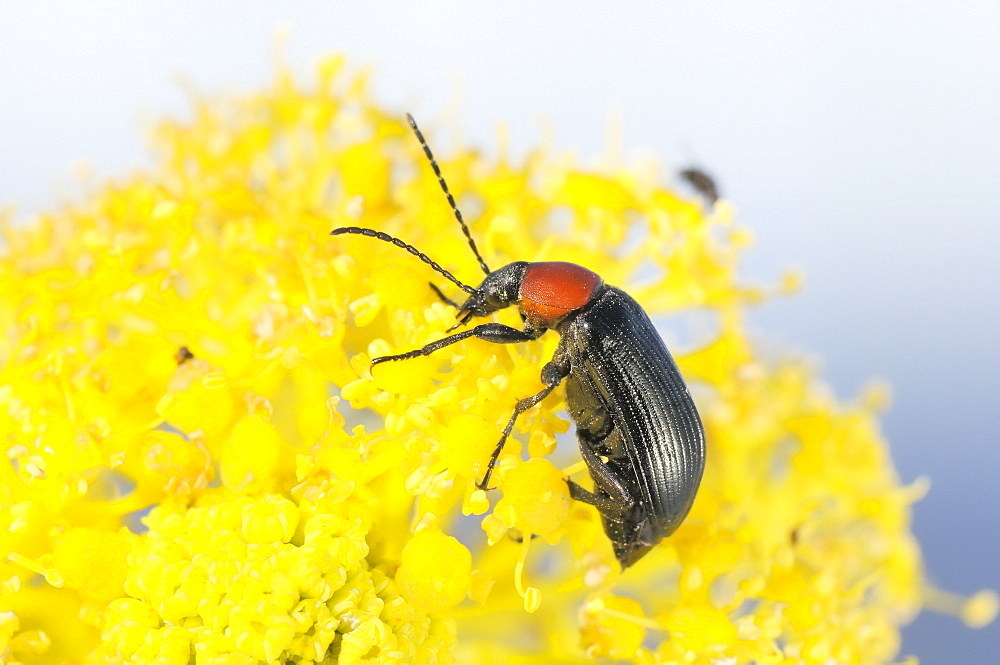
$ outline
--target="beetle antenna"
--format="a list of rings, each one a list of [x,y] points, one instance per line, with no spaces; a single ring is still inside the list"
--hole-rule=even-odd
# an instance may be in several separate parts
[[[467,293],[476,293],[475,289],[461,282],[448,271],[411,245],[385,233],[368,228],[356,227],[343,227],[332,230],[329,235],[356,234],[374,238],[390,243],[407,251],[415,256]]]
[[[454,214],[460,224],[472,250],[485,274],[492,273],[481,256],[459,209],[452,195],[429,147],[411,114],[407,113],[407,119],[426,155]]]

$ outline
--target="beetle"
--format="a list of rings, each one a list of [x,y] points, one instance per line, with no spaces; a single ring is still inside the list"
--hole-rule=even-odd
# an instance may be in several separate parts
[[[704,429],[694,402],[672,357],[643,308],[624,291],[604,283],[601,277],[585,267],[565,262],[514,262],[492,272],[481,256],[430,149],[411,115],[406,116],[486,277],[476,289],[465,284],[415,247],[378,230],[353,226],[337,228],[330,234],[359,234],[390,243],[408,251],[469,295],[460,305],[450,300],[432,284],[440,299],[457,307],[457,322],[447,333],[507,307],[516,306],[525,324],[522,329],[495,322],[481,324],[404,353],[373,358],[371,366],[429,355],[464,339],[475,338],[498,344],[530,342],[552,329],[561,336],[554,357],[541,369],[541,391],[518,400],[490,459],[479,489],[487,489],[491,474],[519,415],[539,403],[564,381],[569,414],[576,425],[580,451],[593,482],[592,492],[567,478],[571,498],[595,506],[623,571],[678,528],[691,508],[702,477],[706,456]]]

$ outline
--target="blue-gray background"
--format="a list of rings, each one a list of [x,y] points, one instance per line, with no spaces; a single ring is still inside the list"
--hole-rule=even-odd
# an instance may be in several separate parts
[[[821,357],[824,376],[841,398],[852,398],[873,377],[890,381],[895,397],[883,423],[902,479],[931,476],[931,493],[915,507],[914,523],[933,582],[962,594],[1000,585],[1000,186],[1000,3],[846,2],[664,2],[613,8],[603,3],[384,4],[367,9],[342,3],[188,2],[3,3],[0,7],[0,202],[14,204],[20,217],[75,193],[73,165],[85,161],[99,176],[122,174],[148,160],[141,129],[164,112],[184,115],[189,107],[177,74],[201,91],[253,89],[271,79],[277,29],[291,28],[284,52],[290,65],[305,73],[321,53],[347,51],[353,64],[374,64],[377,97],[394,108],[414,111],[443,147],[459,132],[464,141],[495,153],[497,121],[507,122],[515,152],[539,142],[544,118],[555,128],[555,147],[592,159],[605,151],[610,117],[624,118],[625,149],[648,148],[667,165],[701,164],[712,171],[758,240],[743,264],[747,279],[772,282],[788,266],[804,269],[805,292],[767,305],[753,315],[753,325],[765,338]],[[996,664],[1000,658],[1000,624],[975,632],[952,618],[926,613],[904,631],[904,653],[917,653],[926,664]]]

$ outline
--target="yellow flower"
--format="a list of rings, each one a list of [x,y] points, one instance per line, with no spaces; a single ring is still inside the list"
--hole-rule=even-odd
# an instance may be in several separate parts
[[[395,579],[403,596],[419,606],[435,610],[446,609],[460,603],[465,597],[469,590],[472,559],[468,549],[454,538],[429,529],[424,529],[415,534],[403,549],[400,564]],[[443,561],[449,561],[448,567],[439,565]]]
[[[504,496],[495,507],[495,514],[506,526],[516,528],[525,534],[547,535],[562,525],[568,514],[570,501],[568,487],[563,478],[563,474],[545,458],[534,458],[507,471],[503,477]]]
[[[400,249],[359,237],[329,237],[330,229],[351,224],[376,228],[411,242],[466,282],[479,280],[474,259],[414,138],[400,118],[372,103],[364,80],[331,57],[309,87],[280,72],[272,88],[244,98],[200,101],[190,122],[160,125],[156,166],[22,227],[7,224],[0,270],[0,430],[8,463],[0,467],[0,660],[9,663],[327,663],[572,662],[605,658],[650,663],[889,663],[897,656],[900,627],[925,603],[984,626],[996,613],[996,595],[987,590],[967,600],[927,588],[908,516],[924,485],[900,486],[878,428],[875,400],[841,405],[827,395],[805,363],[762,361],[741,325],[745,305],[795,284],[756,288],[739,281],[735,265],[750,236],[735,224],[725,200],[708,209],[665,188],[648,172],[595,173],[537,150],[520,164],[460,150],[440,161],[485,259],[495,268],[513,260],[565,260],[596,268],[608,283],[626,287],[651,313],[709,311],[715,327],[693,347],[673,349],[701,410],[708,438],[708,467],[694,507],[679,531],[622,574],[594,508],[569,500],[565,475],[585,485],[559,391],[520,417],[498,461],[489,493],[475,487],[517,400],[540,390],[539,371],[555,350],[555,333],[521,346],[467,340],[427,357],[370,367],[371,358],[417,347],[442,337],[455,315],[426,284],[439,276]],[[504,311],[497,319],[518,326],[517,313]]]

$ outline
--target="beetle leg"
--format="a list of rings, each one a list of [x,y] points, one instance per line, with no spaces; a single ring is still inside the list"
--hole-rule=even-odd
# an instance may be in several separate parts
[[[513,428],[515,421],[520,414],[534,406],[547,396],[557,387],[558,383],[547,386],[538,393],[529,397],[518,400],[514,412],[508,422],[499,440],[489,461],[483,480],[476,486],[480,489],[485,490],[487,486],[494,467],[503,448]]]
[[[449,333],[466,324],[473,317],[471,312],[467,313],[463,316],[461,316],[460,305],[456,302],[445,295],[433,282],[429,282],[429,285],[441,301],[459,311],[457,313],[458,320],[455,324],[448,328],[446,332]]]
[[[581,455],[587,465],[596,486],[606,493],[607,497],[587,490],[573,481],[567,479],[571,498],[594,506],[603,514],[622,514],[631,510],[635,503],[634,498],[620,478],[608,469],[604,462],[587,445],[581,445]]]
[[[460,305],[445,295],[433,282],[429,282],[430,287],[441,301],[450,306],[458,310]]]
[[[616,500],[593,493],[583,487],[574,481],[566,479],[569,490],[570,497],[574,500],[594,506],[602,514],[608,514],[617,515],[623,511],[622,507]]]
[[[496,323],[488,323],[475,326],[469,330],[442,338],[421,348],[401,354],[377,357],[372,360],[373,366],[382,362],[404,360],[427,355],[470,337],[476,337],[490,342],[504,344],[531,341],[537,338],[542,332],[531,332]]]
[[[519,415],[537,404],[552,392],[570,372],[569,354],[564,350],[561,342],[552,361],[548,362],[542,369],[541,376],[545,388],[535,395],[518,400],[514,412],[508,422],[492,454],[483,479],[477,486],[481,491],[486,489],[494,467],[503,448],[512,431],[515,421]]]

